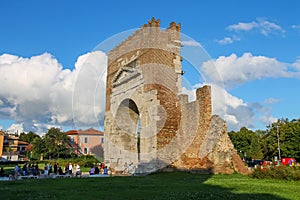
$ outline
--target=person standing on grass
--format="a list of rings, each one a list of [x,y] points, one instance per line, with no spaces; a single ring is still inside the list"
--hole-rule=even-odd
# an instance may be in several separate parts
[[[40,170],[38,164],[38,162],[37,162],[34,167],[36,169],[37,175],[40,175]]]
[[[65,171],[65,175],[69,174],[68,173],[69,166],[67,164],[64,169]]]
[[[95,166],[95,174],[99,174],[100,172],[99,168],[97,167],[99,166]]]
[[[18,165],[19,164],[17,164],[14,169],[15,177],[15,178],[19,176],[21,171]]]
[[[4,168],[2,166],[0,172],[0,177],[4,177],[5,173]]]
[[[46,162],[44,165],[44,175],[48,175],[48,167]]]
[[[48,168],[48,174],[49,176],[52,172],[52,163],[50,161]]]
[[[90,169],[89,173],[90,175],[94,175],[95,173],[95,167],[93,165]]]
[[[102,174],[107,175],[108,175],[108,170],[106,165],[103,170],[105,172]]]
[[[73,167],[71,161],[69,164],[68,171],[70,175],[72,175],[72,171]]]
[[[123,173],[121,174],[126,174],[127,176],[128,172],[128,167],[129,167],[127,163],[128,162],[125,162],[124,167]]]
[[[54,172],[54,174],[57,174],[58,170],[58,165],[56,161],[53,166]]]
[[[129,166],[129,170],[128,170],[131,175],[133,176],[135,172],[135,167],[133,163],[133,161]]]
[[[81,177],[81,173],[80,166],[77,162],[76,167],[76,178],[77,176]]]
[[[63,171],[61,167],[59,167],[58,170],[58,174],[60,175],[64,175]]]
[[[22,168],[22,172],[23,176],[26,176],[27,164],[25,162]]]

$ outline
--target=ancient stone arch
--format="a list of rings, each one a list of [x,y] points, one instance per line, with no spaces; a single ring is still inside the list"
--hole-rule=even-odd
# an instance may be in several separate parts
[[[243,170],[243,165],[232,144],[226,132],[226,122],[217,116],[212,116],[211,93],[209,85],[199,88],[196,93],[197,99],[193,102],[188,102],[188,96],[181,94],[181,78],[182,74],[180,50],[181,46],[180,39],[180,25],[172,22],[166,30],[160,30],[160,20],[152,19],[111,51],[108,55],[105,125],[104,130],[105,136],[104,159],[115,171],[122,171],[124,163],[132,163],[137,166],[136,173],[150,173],[168,167],[184,170],[190,170],[207,171],[215,173],[232,173],[234,169],[239,171]]]

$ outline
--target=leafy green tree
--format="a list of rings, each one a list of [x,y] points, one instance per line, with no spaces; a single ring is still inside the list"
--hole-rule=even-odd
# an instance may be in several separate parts
[[[35,138],[39,138],[40,136],[35,133],[30,131],[30,132],[27,133],[27,134],[23,132],[23,133],[20,134],[19,140],[24,141],[30,143],[32,143],[33,142]]]
[[[43,138],[38,137],[34,139],[32,143],[32,154],[34,155],[31,155],[35,158],[39,159],[42,153],[43,155],[46,151],[46,146],[43,140]]]
[[[228,133],[230,138],[239,154],[240,154],[241,158],[244,158],[248,160],[251,159],[262,159],[263,155],[261,148],[259,135],[252,131],[247,129],[248,128],[243,127],[237,132],[232,131]]]
[[[281,157],[293,157],[297,160],[299,161],[300,159],[300,150],[299,146],[300,142],[300,119],[296,120],[281,119],[274,123],[268,126],[268,128],[267,133],[263,136],[262,137],[263,153],[265,158],[269,160],[272,160],[275,156],[279,157],[278,144],[278,138],[279,136],[279,141],[280,147]]]
[[[52,159],[55,158],[61,158],[70,157],[71,153],[71,142],[69,137],[65,134],[58,128],[50,128],[46,134],[41,138],[38,138],[34,139],[33,144],[33,152],[35,155],[39,155],[44,154],[42,155],[46,158]]]
[[[43,138],[44,141],[46,146],[47,152],[45,152],[45,157],[54,158],[65,157],[69,155],[70,155],[71,146],[71,142],[69,137],[65,134],[58,128],[50,128]]]

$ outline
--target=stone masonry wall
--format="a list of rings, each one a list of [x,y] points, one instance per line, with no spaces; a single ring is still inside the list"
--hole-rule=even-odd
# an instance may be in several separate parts
[[[188,103],[188,96],[181,94],[181,79],[180,32],[180,24],[170,23],[170,27],[165,30],[160,30],[160,20],[152,19],[111,51],[108,55],[108,62],[106,92],[105,135],[105,144],[104,155],[105,159],[110,159],[111,166],[116,170],[121,170],[125,162],[133,162],[138,167],[136,173],[147,173],[155,171],[169,165],[180,170],[194,170],[212,173],[231,173],[235,170],[244,173],[242,164],[226,132],[226,122],[217,116],[212,116],[211,88],[207,85],[196,90],[196,101]],[[140,151],[136,145],[137,137],[136,128],[140,118]],[[120,106],[123,101],[130,101],[136,107],[132,109]],[[125,81],[118,83],[119,77],[123,77]],[[132,74],[137,74],[127,80]],[[139,150],[141,154],[137,155]]]

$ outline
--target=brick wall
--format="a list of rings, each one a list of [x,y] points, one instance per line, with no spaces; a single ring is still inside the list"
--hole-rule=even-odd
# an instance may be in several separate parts
[[[108,55],[108,62],[106,94],[105,133],[106,141],[104,154],[106,158],[110,159],[110,164],[117,170],[121,170],[125,161],[134,161],[138,168],[140,173],[150,170],[154,171],[166,164],[182,170],[204,170],[217,173],[233,173],[231,163],[235,151],[226,131],[226,122],[217,116],[212,116],[211,88],[207,85],[196,90],[196,101],[189,103],[187,95],[180,95],[181,83],[180,31],[180,24],[170,23],[170,27],[165,30],[160,30],[160,20],[152,19],[111,51]],[[141,134],[148,136],[141,139],[142,148],[146,165],[140,164],[136,157],[137,152],[136,137],[132,130],[136,128],[136,118],[131,125],[130,109],[123,111],[118,107],[121,102],[129,99],[134,103],[141,121]],[[117,86],[113,85],[113,81],[117,81],[120,70],[126,69],[133,62],[137,63],[133,70],[139,75]],[[125,128],[132,126],[127,130]],[[160,161],[162,165],[158,166]]]

